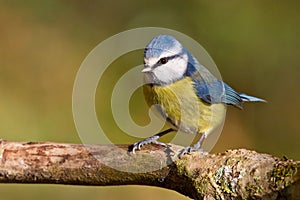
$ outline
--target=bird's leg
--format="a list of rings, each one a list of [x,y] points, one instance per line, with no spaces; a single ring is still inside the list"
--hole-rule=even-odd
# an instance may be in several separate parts
[[[180,154],[179,157],[180,157],[193,151],[198,151],[203,152],[203,149],[200,148],[203,142],[206,137],[206,135],[207,134],[203,133],[197,143],[193,146],[189,146],[184,149]]]
[[[152,136],[141,141],[137,142],[132,145],[131,146],[131,150],[134,155],[136,149],[140,150],[143,145],[144,147],[144,145],[152,143],[157,144],[163,146],[167,146],[166,144],[158,141],[157,140],[164,135],[165,135],[170,132],[174,130],[171,128],[156,134]]]

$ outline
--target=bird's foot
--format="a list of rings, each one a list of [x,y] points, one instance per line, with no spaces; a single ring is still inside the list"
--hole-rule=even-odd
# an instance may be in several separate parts
[[[179,155],[178,157],[180,158],[184,155],[191,153],[193,151],[197,151],[201,153],[205,152],[203,151],[205,150],[201,148],[202,143],[205,138],[206,138],[206,134],[204,133],[203,133],[200,138],[198,142],[193,146],[189,146],[187,147],[183,150],[182,151]]]
[[[153,136],[152,136],[141,141],[134,143],[131,147],[131,151],[134,155],[135,154],[135,150],[141,150],[142,145],[143,146],[151,143],[160,145],[166,147],[167,147],[167,144],[157,141],[159,137],[160,136],[155,135]]]
[[[197,145],[193,146],[189,146],[184,149],[179,155],[179,158],[183,158],[181,157],[187,154],[189,154],[194,151],[199,151],[201,153],[205,152],[203,151],[205,150],[199,147],[201,146],[196,146]]]

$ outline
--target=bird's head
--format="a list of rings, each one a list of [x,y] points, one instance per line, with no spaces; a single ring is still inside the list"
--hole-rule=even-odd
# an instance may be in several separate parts
[[[144,68],[141,72],[145,73],[145,78],[146,82],[156,85],[165,85],[170,84],[174,82],[183,78],[186,72],[188,64],[188,52],[184,48],[174,37],[167,35],[159,35],[152,39],[146,47],[144,53]]]

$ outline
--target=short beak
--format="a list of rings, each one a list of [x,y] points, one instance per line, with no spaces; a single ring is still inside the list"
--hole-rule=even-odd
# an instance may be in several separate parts
[[[152,70],[152,68],[150,67],[145,67],[141,72],[145,73],[153,71]]]

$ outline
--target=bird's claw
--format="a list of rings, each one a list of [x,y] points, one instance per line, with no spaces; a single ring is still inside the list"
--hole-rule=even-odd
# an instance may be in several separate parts
[[[196,146],[189,146],[184,149],[182,151],[179,155],[179,158],[183,158],[181,157],[187,154],[189,154],[194,151],[200,151],[198,152],[202,153],[205,151],[203,149],[198,147],[199,146],[194,147]]]
[[[150,137],[141,141],[137,142],[132,145],[132,150],[131,150],[133,154],[135,154],[135,150],[141,150],[142,145],[143,146],[151,143],[160,145],[165,147],[168,146],[164,143],[158,141],[156,140],[160,137],[156,136],[151,136],[153,137]]]

